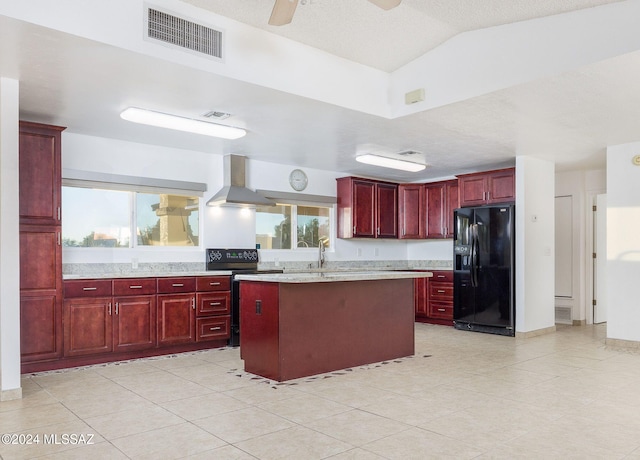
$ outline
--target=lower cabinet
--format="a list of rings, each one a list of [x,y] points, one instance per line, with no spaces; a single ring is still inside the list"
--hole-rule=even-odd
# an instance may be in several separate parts
[[[21,299],[22,313],[28,320],[30,334],[25,334],[22,340],[23,354],[34,358],[22,360],[23,372],[32,372],[92,363],[194,350],[225,344],[230,335],[230,276],[190,276],[185,277],[94,279],[65,280],[63,284],[64,298],[59,315],[56,296],[34,293]],[[59,322],[60,334],[52,326]]]
[[[447,325],[453,325],[453,272],[442,270],[440,271],[432,271],[434,277],[428,278],[424,278],[422,284],[418,278],[416,281],[416,292],[415,296],[416,306],[416,321]]]
[[[194,325],[195,315],[195,292],[192,293],[176,294],[166,294],[158,295],[157,318],[158,342],[160,346],[195,342],[195,329]]]
[[[156,311],[155,280],[143,279],[126,279],[122,280],[75,280],[65,282],[64,320],[64,355],[70,357],[115,352],[120,352],[149,349],[156,346],[156,330],[155,319]],[[133,293],[141,295],[126,295]]]

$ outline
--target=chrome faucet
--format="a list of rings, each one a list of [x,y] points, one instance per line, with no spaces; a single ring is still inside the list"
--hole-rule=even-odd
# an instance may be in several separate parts
[[[322,269],[325,261],[325,246],[322,240],[320,238],[319,242],[318,267],[320,269]]]

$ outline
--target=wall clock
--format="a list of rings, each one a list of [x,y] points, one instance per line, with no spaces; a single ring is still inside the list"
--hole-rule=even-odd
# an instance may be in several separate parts
[[[635,155],[632,159],[632,163],[637,166],[640,166],[640,155]]]
[[[299,169],[294,169],[289,176],[289,182],[292,188],[297,191],[301,191],[305,189],[308,183],[308,179],[306,173]]]

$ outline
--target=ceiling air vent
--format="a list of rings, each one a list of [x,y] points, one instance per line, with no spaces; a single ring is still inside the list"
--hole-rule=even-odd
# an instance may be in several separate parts
[[[222,32],[163,12],[152,8],[148,8],[148,25],[147,34],[149,38],[155,39],[173,45],[221,59],[222,57]]]
[[[405,156],[422,155],[422,152],[415,151],[411,150],[405,150],[407,151],[402,151],[397,153],[398,155]]]

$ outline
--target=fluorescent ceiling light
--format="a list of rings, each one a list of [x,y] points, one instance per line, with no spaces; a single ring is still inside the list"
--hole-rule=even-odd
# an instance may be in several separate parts
[[[364,154],[356,157],[356,161],[367,164],[412,172],[417,172],[425,169],[426,165],[381,156],[370,154]]]
[[[202,121],[138,108],[130,107],[120,114],[121,118],[128,121],[176,130],[216,137],[227,139],[237,139],[245,136],[246,132],[244,129]]]

